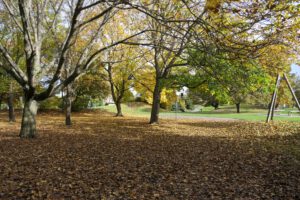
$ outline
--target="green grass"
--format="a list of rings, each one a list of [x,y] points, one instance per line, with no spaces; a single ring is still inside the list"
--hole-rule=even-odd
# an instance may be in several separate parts
[[[138,116],[145,117],[149,116],[149,115],[151,111],[151,107],[148,105],[141,103],[130,103],[126,104],[122,104],[122,111],[125,116],[127,115],[130,116]],[[100,108],[109,112],[116,113],[116,109],[115,105],[110,104],[110,105],[105,106],[101,106]]]
[[[224,118],[237,119],[251,121],[265,121],[268,110],[264,109],[253,108],[252,106],[242,105],[241,108],[241,113],[236,113],[235,106],[222,106],[215,111],[213,107],[202,107],[202,112],[181,112],[169,111],[161,109],[160,112],[160,116],[165,117],[175,118],[177,116],[201,117]],[[149,117],[151,110],[151,106],[141,103],[129,103],[127,104],[123,104],[122,107],[123,114],[128,116]],[[274,121],[300,121],[300,115],[295,113],[291,116],[287,116],[287,113],[291,110],[296,110],[294,109],[287,109],[282,112],[276,112],[276,116],[274,116]],[[113,113],[117,111],[114,105],[110,105],[108,106],[103,106],[100,108]],[[279,113],[283,116],[278,116]]]

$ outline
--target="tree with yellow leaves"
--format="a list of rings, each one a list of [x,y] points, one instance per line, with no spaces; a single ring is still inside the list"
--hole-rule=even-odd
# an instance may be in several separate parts
[[[107,73],[108,78],[106,79],[110,85],[112,98],[116,106],[117,111],[116,116],[121,117],[123,116],[122,109],[121,105],[126,94],[126,93],[130,93],[130,89],[132,88],[132,83],[136,73],[138,66],[138,57],[134,57],[134,53],[133,52],[137,49],[131,47],[119,46],[120,49],[115,49],[109,53],[106,57],[108,61],[104,61],[105,69]]]
[[[22,123],[21,124],[20,137],[25,138],[32,138],[36,136],[36,116],[38,108],[38,102],[42,101],[54,95],[63,88],[67,86],[84,73],[93,65],[103,52],[123,42],[131,39],[147,31],[147,30],[136,32],[132,31],[132,34],[127,37],[113,42],[106,46],[101,46],[98,42],[105,26],[114,26],[110,20],[113,15],[120,10],[124,9],[126,10],[131,9],[127,1],[120,0],[114,1],[66,0],[42,0],[36,1],[28,0],[16,1],[0,0],[0,12],[6,14],[7,18],[0,18],[1,27],[9,28],[8,34],[1,38],[0,49],[0,67],[8,72],[18,83],[23,88],[24,96],[24,103]],[[76,46],[81,48],[72,52],[75,65],[67,76],[63,78],[62,76],[68,55]],[[12,50],[14,46],[18,46],[23,53],[22,58],[25,67],[23,68],[16,61],[12,55]],[[55,41],[55,46],[48,46],[48,40]],[[41,85],[42,80],[47,77],[48,81],[46,85]],[[20,40],[12,40],[17,35],[19,35]],[[4,33],[4,29],[0,29],[0,36]],[[86,41],[83,46],[81,43],[82,39]],[[42,91],[36,89],[40,87]]]

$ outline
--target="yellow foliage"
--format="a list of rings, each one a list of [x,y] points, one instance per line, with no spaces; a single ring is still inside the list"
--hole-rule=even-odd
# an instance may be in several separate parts
[[[206,3],[205,8],[208,10],[214,12],[212,13],[217,13],[221,5],[222,1],[223,0],[207,0]]]
[[[295,60],[295,56],[290,50],[288,47],[281,45],[273,45],[265,48],[260,51],[260,56],[259,61],[262,66],[269,71],[271,75],[275,76],[279,73],[285,72],[290,70],[290,66]]]
[[[161,99],[160,103],[164,105],[165,105],[166,108],[170,108],[172,104],[176,102],[176,97],[177,99],[176,93],[174,89],[168,89],[164,88],[161,93]],[[149,104],[152,104],[153,100],[153,93],[149,92],[146,92],[145,94],[146,96],[144,97],[146,102]]]
[[[155,73],[153,69],[149,66],[147,67],[149,68],[146,67],[138,73],[136,75],[135,85],[134,88],[148,104],[152,104],[153,100],[153,93],[155,85]],[[176,90],[172,89],[163,88],[161,94],[161,104],[165,105],[165,107],[169,107],[175,102],[177,97],[176,94]]]

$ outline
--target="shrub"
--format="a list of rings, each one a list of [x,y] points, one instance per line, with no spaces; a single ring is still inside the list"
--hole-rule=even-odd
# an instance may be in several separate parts
[[[144,98],[143,100],[142,97],[139,96],[135,98],[135,102],[144,102]]]
[[[39,109],[42,110],[57,109],[60,107],[62,100],[61,98],[57,97],[52,97],[46,100],[41,102],[39,106]]]
[[[97,107],[105,105],[104,104],[104,103],[103,99],[94,99],[96,100],[92,100],[92,105],[91,106],[93,107]]]
[[[191,110],[193,110],[195,108],[192,100],[190,99],[186,99],[185,101],[186,109]]]
[[[160,108],[164,109],[168,109],[168,105],[167,102],[161,102],[160,104]]]
[[[79,96],[81,97],[77,97],[75,101],[73,102],[72,107],[72,111],[75,111],[76,112],[87,108],[90,100],[90,97],[88,96]]]

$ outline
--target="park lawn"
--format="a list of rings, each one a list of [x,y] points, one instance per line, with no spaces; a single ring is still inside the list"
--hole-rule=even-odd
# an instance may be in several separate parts
[[[39,135],[36,139],[28,140],[22,140],[18,138],[20,115],[17,116],[17,123],[10,124],[6,121],[7,113],[0,113],[0,199],[153,199],[299,199],[300,189],[300,123],[288,122],[276,122],[268,124],[258,122],[236,121],[217,122],[201,120],[170,120],[162,119],[160,125],[148,125],[148,118],[136,117],[115,118],[111,113],[100,111],[73,113],[73,125],[69,127],[64,126],[64,117],[62,113],[40,113],[37,118]]]
[[[160,116],[163,117],[173,119],[179,118],[181,116],[197,117],[218,118],[223,118],[243,120],[250,121],[265,121],[266,119],[268,110],[264,109],[260,109],[254,108],[246,105],[242,105],[245,107],[241,107],[241,113],[236,113],[235,106],[221,106],[220,109],[216,110],[212,107],[203,107],[201,112],[181,112],[169,111],[161,109]],[[150,117],[151,108],[150,106],[142,103],[129,103],[127,104],[122,104],[123,114],[128,116],[145,117]],[[291,121],[300,122],[300,114],[294,114],[291,116],[287,116],[288,111],[292,109],[286,109],[284,112],[276,113],[276,116],[274,118],[275,121]],[[116,113],[116,109],[114,105],[110,105],[108,106],[102,106],[101,109],[112,113]]]
[[[213,118],[223,118],[234,119],[250,121],[258,121],[263,122],[261,121],[266,121],[267,113],[249,113],[245,112],[237,113],[222,113],[206,112],[203,112],[199,113],[181,113],[177,115],[188,116],[193,116]],[[293,116],[275,116],[274,119],[276,121],[293,121],[298,122],[300,121],[300,117],[295,115]],[[172,118],[176,117],[176,113],[172,112],[173,113],[170,113],[166,116],[171,116]],[[163,116],[167,114],[163,113],[160,115]]]

